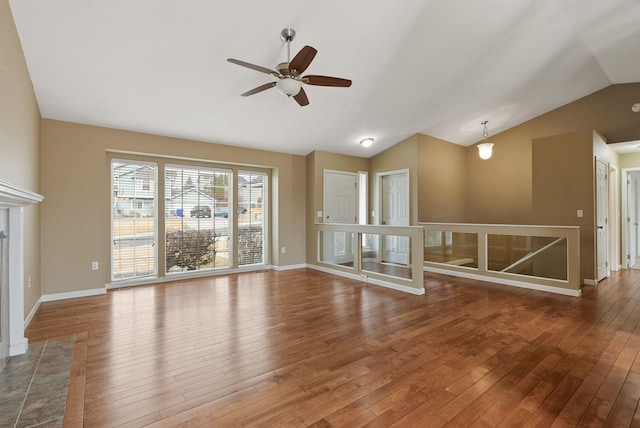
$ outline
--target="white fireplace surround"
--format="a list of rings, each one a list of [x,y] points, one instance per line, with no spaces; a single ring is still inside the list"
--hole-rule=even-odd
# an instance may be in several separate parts
[[[4,232],[8,236],[9,304],[9,338],[9,357],[25,353],[29,343],[24,336],[24,256],[25,252],[24,243],[24,206],[40,202],[44,199],[42,195],[26,190],[0,180],[0,208],[9,209],[9,220],[8,229]]]

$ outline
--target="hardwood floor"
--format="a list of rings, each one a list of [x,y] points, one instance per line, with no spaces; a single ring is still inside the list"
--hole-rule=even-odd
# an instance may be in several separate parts
[[[26,332],[30,342],[71,335],[78,336],[72,370],[65,426],[254,426],[276,427],[439,426],[567,427],[572,426],[640,426],[640,270],[625,270],[600,283],[598,287],[584,287],[581,299],[432,274],[425,274],[426,295],[415,296],[303,268],[295,271],[250,273],[110,291],[104,296],[43,303]]]

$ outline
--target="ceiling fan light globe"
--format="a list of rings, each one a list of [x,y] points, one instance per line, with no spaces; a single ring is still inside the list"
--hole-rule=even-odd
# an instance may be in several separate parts
[[[288,97],[295,96],[300,92],[301,86],[301,82],[289,77],[285,77],[285,78],[278,80],[276,84],[277,89],[282,93]]]

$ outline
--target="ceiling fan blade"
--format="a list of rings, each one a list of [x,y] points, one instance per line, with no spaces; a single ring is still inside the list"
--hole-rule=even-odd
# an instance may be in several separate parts
[[[309,101],[307,96],[303,88],[301,88],[298,94],[293,97],[297,103],[301,106],[305,106],[309,104]]]
[[[289,65],[289,70],[295,70],[299,74],[303,73],[308,67],[311,63],[317,53],[316,49],[310,46],[304,46],[296,55],[291,61]]]
[[[252,69],[266,74],[270,74],[276,76],[280,74],[277,71],[273,70],[260,66],[243,61],[232,58],[228,58],[227,61],[232,63],[238,65]]]
[[[310,85],[322,86],[337,87],[350,87],[352,83],[351,80],[334,77],[326,76],[313,75],[303,76],[302,81]]]
[[[276,82],[271,82],[257,87],[242,94],[240,95],[244,97],[252,95],[258,93],[276,86]]]

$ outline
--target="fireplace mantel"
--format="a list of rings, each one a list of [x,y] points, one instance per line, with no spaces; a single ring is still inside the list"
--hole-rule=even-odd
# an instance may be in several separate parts
[[[34,203],[38,203],[43,200],[43,196],[39,194],[20,188],[4,181],[0,180],[0,207],[6,208],[15,207],[23,207]]]
[[[42,195],[26,190],[0,180],[0,208],[9,209],[9,226],[5,233],[8,237],[9,279],[9,318],[9,356],[22,354],[26,352],[28,344],[27,340],[24,336],[24,215],[24,206],[41,202],[44,199]]]

